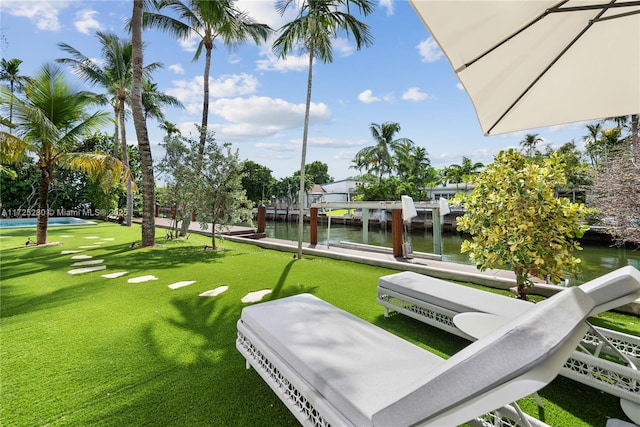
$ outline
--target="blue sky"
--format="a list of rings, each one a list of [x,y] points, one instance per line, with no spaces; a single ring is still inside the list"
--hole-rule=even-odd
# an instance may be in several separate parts
[[[497,152],[508,147],[517,147],[527,133],[536,133],[555,148],[573,139],[581,148],[586,130],[584,122],[487,137],[483,136],[471,103],[447,61],[408,2],[404,0],[383,0],[377,3],[375,12],[365,19],[376,39],[373,46],[356,52],[354,44],[345,38],[334,41],[334,63],[315,65],[307,163],[317,160],[328,163],[330,175],[339,180],[358,173],[350,167],[356,151],[373,143],[369,130],[370,123],[397,122],[402,126],[398,137],[409,138],[427,150],[433,166],[438,168],[461,162],[464,155],[476,162],[490,163]],[[271,169],[276,179],[288,176],[299,168],[307,79],[307,57],[291,55],[286,61],[275,58],[268,43],[261,46],[248,44],[231,51],[219,44],[212,54],[210,111],[209,124],[219,142],[229,142],[239,149],[241,159],[250,159]],[[22,58],[22,75],[34,75],[43,63],[67,56],[57,45],[61,42],[69,44],[87,56],[99,60],[100,46],[94,32],[107,30],[125,38],[124,23],[131,15],[132,2],[123,0],[95,1],[16,1],[2,0],[0,22],[3,37],[0,43],[3,58]],[[193,124],[201,121],[204,54],[198,62],[192,62],[195,45],[193,40],[176,40],[164,33],[150,31],[142,34],[146,44],[145,63],[160,62],[165,66],[152,75],[160,90],[179,98],[187,109],[166,108],[166,118],[179,126],[183,134],[196,133]],[[238,7],[247,11],[258,21],[277,29],[294,15],[279,17],[272,0],[238,0]],[[148,125],[154,159],[157,163],[164,155],[160,143],[164,133],[151,120]],[[132,123],[127,126],[128,142],[136,144]],[[70,80],[83,89],[89,88],[69,74]]]

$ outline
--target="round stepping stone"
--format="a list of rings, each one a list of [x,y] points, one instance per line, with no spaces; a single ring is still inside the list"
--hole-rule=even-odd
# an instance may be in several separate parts
[[[196,282],[197,281],[180,281],[182,282],[177,282],[169,285],[168,287],[172,289],[176,289],[190,285]]]
[[[273,290],[266,289],[264,290],[263,290],[251,292],[244,296],[241,300],[243,303],[256,302],[260,301],[264,298],[263,297],[271,293],[272,291]]]
[[[113,241],[116,239],[112,237],[110,238],[102,238],[102,240],[107,241]]]
[[[128,283],[139,283],[154,280],[158,280],[158,278],[153,275],[144,275],[146,276],[141,276],[129,279],[128,278]]]
[[[62,252],[61,250],[61,254],[72,254],[77,253],[84,252],[84,250],[63,250]]]
[[[85,236],[85,239],[97,239],[100,237],[98,236]]]
[[[106,269],[106,266],[102,265],[101,266],[89,267],[74,269],[68,271],[68,273],[73,275],[77,274],[81,274],[90,272],[102,270]]]
[[[206,291],[200,294],[198,295],[208,297],[216,296],[228,290],[228,286],[224,285],[216,288],[212,290]]]
[[[78,259],[89,259],[93,258],[92,256],[88,255],[75,255],[70,258],[75,260]]]

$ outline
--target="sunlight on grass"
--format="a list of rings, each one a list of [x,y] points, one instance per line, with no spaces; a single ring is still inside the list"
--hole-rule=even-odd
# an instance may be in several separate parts
[[[132,250],[132,243],[140,243],[140,227],[125,228],[108,222],[96,226],[55,228],[49,231],[49,241],[61,244],[41,247],[23,246],[35,232],[26,228],[0,231],[1,278],[0,293],[0,381],[2,385],[1,417],[3,425],[167,425],[282,426],[299,424],[255,372],[245,370],[243,357],[235,350],[236,323],[245,304],[240,300],[251,293],[270,289],[263,301],[308,292],[441,356],[448,356],[467,346],[468,342],[404,316],[383,317],[383,309],[375,303],[377,279],[392,270],[316,257],[293,261],[290,253],[262,249],[254,245],[220,241],[220,251],[202,251],[211,238],[192,234],[188,240],[165,240],[163,230],[157,231],[159,248]],[[551,425],[603,426],[607,417],[624,418],[616,399],[561,377],[540,393],[546,404],[547,423]],[[102,241],[81,253],[104,261],[105,270],[73,275],[67,273],[79,247],[90,241]],[[637,318],[609,313],[604,320],[638,332]],[[157,280],[128,284],[130,278],[155,275]],[[198,296],[224,286],[226,290],[214,296]],[[525,408],[535,414],[535,403],[524,401]],[[168,285],[190,281],[194,283],[172,289]],[[120,272],[128,272],[112,279],[101,276]]]

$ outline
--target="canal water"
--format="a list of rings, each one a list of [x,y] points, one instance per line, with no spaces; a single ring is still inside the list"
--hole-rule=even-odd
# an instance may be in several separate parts
[[[580,284],[623,266],[630,265],[640,268],[640,250],[594,245],[582,244],[583,250],[573,254],[582,260],[581,266],[582,272],[578,274],[577,278],[570,277],[570,284]],[[330,231],[325,223],[318,226],[318,243],[326,246],[329,237],[329,245],[345,241],[387,247],[392,248],[391,231],[377,228],[371,228],[368,233],[368,242],[364,242],[362,228],[357,226],[340,225],[332,224]],[[471,264],[468,254],[460,254],[460,247],[465,238],[455,233],[443,233],[442,238],[442,257],[443,261],[465,264]],[[269,237],[297,241],[297,223],[267,221],[265,233]],[[406,234],[406,239],[411,243],[414,251],[421,252],[433,253],[433,240],[431,231],[414,230]],[[309,224],[305,223],[304,236],[304,241],[309,242]]]

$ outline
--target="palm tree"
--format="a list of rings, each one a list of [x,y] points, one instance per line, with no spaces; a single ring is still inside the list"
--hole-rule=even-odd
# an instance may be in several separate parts
[[[537,143],[538,144],[544,141],[540,138],[538,134],[527,134],[524,139],[520,143],[520,144],[526,152],[527,157],[533,157]]]
[[[102,47],[102,58],[105,64],[101,66],[68,44],[62,43],[57,44],[62,50],[70,54],[72,58],[59,58],[57,62],[69,64],[78,75],[90,84],[102,86],[107,92],[114,109],[114,156],[117,156],[118,147],[121,143],[121,155],[122,161],[128,169],[129,163],[127,152],[126,128],[125,124],[126,104],[129,98],[129,94],[132,78],[132,41],[124,40],[112,33],[96,32]],[[132,226],[133,204],[132,184],[130,179],[127,183],[127,209],[126,226]],[[153,63],[144,68],[147,76],[154,70],[163,66],[159,63]]]
[[[155,242],[155,186],[152,154],[148,134],[143,99],[142,87],[145,74],[145,70],[143,66],[143,49],[142,32],[143,10],[145,0],[134,0],[131,23],[132,43],[132,65],[131,104],[134,123],[141,159],[143,208],[141,245],[144,247],[153,246]]]
[[[594,125],[587,125],[587,127],[589,134],[583,137],[586,143],[586,151],[589,156],[591,163],[592,167],[598,165],[601,158],[602,149],[600,141],[600,134],[602,130],[602,125],[598,123]]]
[[[162,120],[159,126],[159,128],[165,131],[168,138],[175,134],[180,136],[181,132],[177,126],[173,123],[167,120]]]
[[[209,81],[212,51],[215,47],[215,41],[219,40],[229,49],[247,41],[250,37],[257,44],[266,41],[271,28],[265,24],[256,23],[247,13],[236,9],[235,0],[218,0],[214,1],[202,0],[154,0],[155,12],[148,10],[143,15],[143,28],[155,27],[168,32],[178,38],[185,39],[195,34],[200,38],[194,57],[194,61],[198,60],[204,49],[205,53],[205,64],[203,80],[204,92],[202,120],[200,131],[200,140],[199,157],[203,156],[207,131],[209,103]],[[171,17],[161,13],[166,9],[172,11],[177,17]]]
[[[20,163],[26,154],[37,158],[35,165],[40,171],[36,240],[37,244],[46,244],[49,212],[48,207],[48,198],[49,186],[57,167],[79,170],[94,176],[111,177],[115,180],[128,173],[122,163],[108,155],[96,153],[75,153],[71,151],[87,132],[96,130],[109,122],[107,113],[97,111],[88,114],[87,110],[95,106],[99,100],[97,95],[86,91],[74,91],[68,84],[61,69],[52,64],[45,64],[39,72],[24,88],[24,99],[13,94],[8,90],[0,89],[1,106],[13,104],[15,116],[14,125],[14,134],[0,132],[0,156],[3,162],[14,164]]]
[[[184,105],[175,97],[164,93],[158,90],[158,84],[148,79],[144,79],[142,85],[142,101],[144,113],[144,118],[147,119],[150,117],[162,122],[166,119],[162,110],[162,106],[170,106],[184,108]]]
[[[479,174],[480,169],[484,168],[484,164],[480,162],[474,162],[469,158],[463,156],[462,161],[461,167],[462,179],[465,184],[465,190],[467,187],[468,182],[472,180],[473,177]]]
[[[309,53],[307,90],[302,147],[299,190],[299,199],[300,211],[298,227],[298,259],[302,259],[303,215],[303,207],[305,183],[305,168],[310,106],[311,101],[313,61],[316,56],[325,63],[329,63],[333,61],[332,48],[332,41],[341,31],[353,35],[358,50],[363,46],[370,46],[373,42],[373,38],[367,25],[357,20],[350,12],[351,4],[355,5],[362,15],[367,16],[374,10],[370,0],[302,0],[298,16],[292,21],[286,24],[280,29],[281,33],[273,45],[273,49],[281,58],[285,58],[291,52],[301,47]],[[276,8],[282,16],[291,5],[298,5],[298,0],[277,0]]]
[[[402,150],[402,145],[414,146],[413,141],[407,138],[400,138],[394,139],[395,135],[400,131],[400,124],[395,122],[386,122],[381,124],[371,123],[370,128],[371,134],[375,141],[375,145],[365,147],[356,154],[356,158],[361,157],[369,165],[368,171],[376,172],[378,176],[378,183],[381,182],[383,174],[391,172],[393,165],[393,153],[398,149]]]
[[[29,77],[19,75],[19,69],[20,65],[23,61],[15,58],[9,60],[2,58],[0,62],[0,81],[7,82],[9,88],[12,94],[16,93],[16,91],[20,91],[30,79]],[[10,104],[8,120],[12,122],[13,112],[12,104]]]

